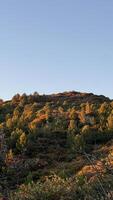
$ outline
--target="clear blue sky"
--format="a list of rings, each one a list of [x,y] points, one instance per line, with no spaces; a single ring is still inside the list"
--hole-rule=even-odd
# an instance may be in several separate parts
[[[16,93],[32,93],[37,90],[40,93],[50,93],[69,90],[73,90],[91,92],[98,94],[103,94],[112,98],[113,98],[113,0],[2,0],[0,3],[0,98],[9,99]]]

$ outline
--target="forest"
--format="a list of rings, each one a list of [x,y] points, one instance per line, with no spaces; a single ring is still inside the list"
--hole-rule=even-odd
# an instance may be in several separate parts
[[[6,101],[0,100],[0,199],[3,200],[94,200],[113,199],[113,100],[110,99],[102,95],[95,95],[91,93],[83,93],[73,91],[48,95],[41,95],[36,92],[31,95],[22,94],[24,95],[17,94],[10,100]]]

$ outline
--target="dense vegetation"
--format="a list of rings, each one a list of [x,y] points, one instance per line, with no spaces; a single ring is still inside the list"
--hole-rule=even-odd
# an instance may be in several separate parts
[[[91,94],[74,92],[68,92],[50,95],[40,95],[36,92],[32,95],[27,96],[26,94],[20,95],[18,94],[13,97],[11,101],[5,101],[0,100],[0,190],[1,198],[16,200],[65,200],[85,199],[89,200],[98,199],[113,199],[113,172],[112,174],[113,164],[112,158],[113,152],[113,102],[108,98]]]

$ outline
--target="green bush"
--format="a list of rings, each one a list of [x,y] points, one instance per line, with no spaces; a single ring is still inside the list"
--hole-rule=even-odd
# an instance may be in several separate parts
[[[103,181],[101,182],[101,186],[100,188],[100,184],[97,178],[94,179],[94,181],[90,182],[87,180],[85,176],[71,177],[73,178],[67,179],[65,180],[55,175],[53,175],[49,177],[45,177],[45,179],[36,183],[33,183],[33,182],[27,185],[22,185],[18,191],[16,192],[11,193],[9,197],[9,200],[56,200],[86,200],[99,200],[108,199],[108,197],[112,189],[113,178],[112,176],[108,177],[108,176],[103,177]],[[112,184],[110,188],[108,183]],[[110,177],[110,181],[109,179]]]

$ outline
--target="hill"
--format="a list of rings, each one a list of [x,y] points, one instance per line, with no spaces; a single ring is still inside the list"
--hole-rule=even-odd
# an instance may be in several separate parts
[[[27,199],[40,200],[58,200],[62,199],[66,200],[83,199],[113,199],[113,173],[112,175],[113,163],[112,159],[113,151],[113,101],[102,95],[98,96],[91,93],[82,93],[73,91],[71,92],[67,92],[48,95],[40,95],[36,92],[32,95],[21,95],[17,94],[9,101],[0,101],[0,187],[1,199],[4,198],[15,200],[19,199],[23,200]]]

